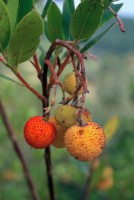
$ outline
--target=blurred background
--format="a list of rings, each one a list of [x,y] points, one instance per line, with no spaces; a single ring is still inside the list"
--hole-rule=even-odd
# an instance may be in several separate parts
[[[94,181],[92,191],[87,199],[98,200],[134,200],[134,147],[133,143],[134,139],[134,42],[133,38],[134,28],[134,13],[132,9],[134,3],[132,0],[124,1],[124,5],[119,14],[126,28],[126,33],[122,33],[117,26],[111,31],[97,44],[88,52],[96,57],[96,61],[90,58],[85,62],[88,81],[88,85],[90,93],[87,97],[85,105],[91,112],[94,120],[104,127],[109,120],[116,118],[119,125],[116,129],[114,135],[101,156],[97,161],[94,167],[99,175],[94,175]],[[29,117],[42,114],[41,105],[39,101],[28,91],[22,87],[4,79],[0,78],[0,96],[6,108],[7,113],[16,135],[18,141],[26,157],[31,174],[39,192],[41,199],[48,199],[47,182],[46,178],[45,163],[43,157],[43,151],[31,149],[24,141],[23,132],[23,126]],[[52,147],[53,172],[56,191],[57,196],[59,200],[82,200],[85,183],[89,174],[89,163],[85,163],[77,161],[68,154],[65,149],[59,149]],[[23,176],[22,168],[10,142],[5,128],[0,117],[0,199],[5,200],[13,199],[14,200],[30,200],[30,194]],[[23,64],[19,68],[27,79],[29,83],[41,92],[40,84],[36,76],[36,73],[28,62]],[[112,171],[110,175],[112,182],[108,184],[104,183],[103,170],[108,167]],[[1,65],[0,72],[17,80],[8,69]],[[61,81],[65,74],[70,71],[69,66],[61,78]],[[115,124],[109,122],[110,130]],[[60,100],[59,95],[57,97],[56,107]],[[62,1],[57,1],[61,7]],[[103,183],[100,183],[100,178]]]

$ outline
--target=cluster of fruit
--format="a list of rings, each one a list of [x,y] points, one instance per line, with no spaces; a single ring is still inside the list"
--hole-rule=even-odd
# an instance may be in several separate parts
[[[63,148],[65,147],[72,156],[81,161],[87,161],[92,160],[98,157],[102,151],[105,145],[105,136],[102,128],[96,123],[92,121],[92,117],[90,112],[85,108],[81,108],[81,118],[84,125],[80,125],[78,122],[78,114],[79,110],[77,106],[76,107],[68,104],[62,105],[56,108],[54,112],[54,116],[50,117],[48,121],[46,121],[40,116],[36,116],[29,119],[26,123],[24,129],[24,135],[25,139],[29,145],[35,148],[45,148],[52,144],[54,146],[58,148]],[[71,94],[75,92],[76,88],[76,80],[74,74],[70,74],[65,80],[64,83],[66,91]],[[68,88],[68,81],[73,81],[72,88]],[[72,91],[70,93],[69,89]]]

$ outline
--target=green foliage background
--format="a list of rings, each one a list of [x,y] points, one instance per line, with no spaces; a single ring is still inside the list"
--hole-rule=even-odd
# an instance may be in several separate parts
[[[133,200],[134,196],[134,192],[133,188],[134,182],[134,150],[133,146],[134,134],[134,117],[133,113],[134,103],[134,83],[133,79],[134,75],[134,70],[133,66],[134,60],[134,56],[132,34],[132,25],[133,21],[124,19],[127,31],[125,34],[120,32],[118,28],[114,30],[110,33],[88,53],[94,53],[97,57],[96,61],[89,59],[86,63],[86,67],[90,93],[87,98],[86,107],[91,111],[94,120],[103,126],[112,116],[118,116],[120,120],[120,126],[117,131],[117,133],[109,145],[101,159],[105,165],[111,165],[114,170],[114,186],[109,190],[105,191],[101,191],[95,188],[92,192],[90,199],[95,200],[120,200]],[[23,135],[23,127],[28,118],[34,115],[39,115],[42,113],[40,101],[24,88],[1,78],[0,79],[0,96],[2,99],[6,108],[9,118],[14,129],[19,143],[22,148],[29,166],[34,181],[37,186],[41,199],[48,199],[47,182],[46,178],[45,165],[43,158],[43,150],[36,150],[32,149],[25,143]],[[52,146],[53,173],[57,196],[59,200],[82,200],[82,193],[88,171],[88,163],[85,163],[77,161],[68,154],[65,149],[56,149]],[[26,200],[31,198],[24,179],[21,166],[14,152],[0,117],[0,199],[5,200],[13,199],[14,200]],[[29,82],[36,88],[41,91],[40,85],[33,68],[27,62],[23,67],[23,75],[28,78]],[[1,65],[0,72],[6,74],[6,69]],[[12,77],[13,75],[7,70],[8,76]],[[63,72],[66,74],[70,69],[69,65],[67,71]],[[57,99],[57,105],[58,103],[60,99]]]

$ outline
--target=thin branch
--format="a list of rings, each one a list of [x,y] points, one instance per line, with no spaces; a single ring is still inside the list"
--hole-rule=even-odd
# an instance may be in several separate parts
[[[6,114],[5,109],[3,105],[1,99],[0,101],[0,114],[2,118],[3,122],[5,126],[9,137],[12,143],[14,149],[21,163],[23,170],[24,175],[26,179],[27,183],[28,186],[33,200],[39,200],[39,197],[34,184],[28,168],[26,161],[19,145],[16,139],[16,137],[10,123]]]
[[[38,74],[39,77],[41,74],[41,70],[38,60],[36,53],[33,55],[34,63],[36,65],[34,65]]]
[[[22,82],[24,86],[28,89],[42,101],[47,102],[47,100],[44,96],[40,94],[33,88],[29,85],[21,75],[19,72],[14,72],[18,79]]]
[[[44,156],[46,165],[46,169],[47,175],[48,185],[50,200],[56,200],[54,188],[54,186],[52,172],[52,167],[51,158],[50,147],[47,147],[44,151]],[[43,95],[47,100],[46,102],[42,101],[43,109],[43,113],[44,117],[47,117],[48,119],[49,113],[45,114],[44,111],[45,108],[48,107],[49,107],[49,95],[50,91],[47,90],[47,78],[48,70],[48,66],[44,61],[44,66],[42,76],[42,89]],[[46,58],[45,60],[47,60]]]
[[[117,20],[119,24],[120,29],[122,32],[126,32],[125,28],[123,23],[116,12],[109,6],[108,9],[109,7],[109,9],[113,14]]]

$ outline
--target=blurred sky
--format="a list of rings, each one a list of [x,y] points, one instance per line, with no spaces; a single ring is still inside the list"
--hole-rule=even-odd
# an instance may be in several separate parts
[[[124,5],[121,9],[119,13],[120,16],[129,17],[130,18],[134,18],[134,0],[120,0],[116,2],[119,3],[124,3]],[[60,4],[60,7],[62,7],[62,2],[64,1],[61,0],[56,1]],[[79,4],[80,0],[75,0],[76,4]],[[57,0],[53,0],[55,1]]]

